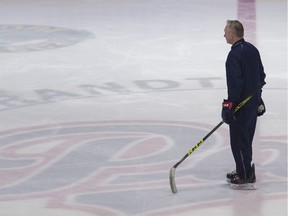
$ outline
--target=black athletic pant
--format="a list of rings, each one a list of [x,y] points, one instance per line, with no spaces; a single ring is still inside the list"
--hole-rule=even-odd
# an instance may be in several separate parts
[[[236,121],[230,125],[230,142],[232,151],[236,165],[236,170],[238,174],[241,179],[248,179],[251,173],[252,151],[252,144],[256,126],[257,118],[257,112],[258,106],[254,105],[249,107],[238,110],[236,114]]]

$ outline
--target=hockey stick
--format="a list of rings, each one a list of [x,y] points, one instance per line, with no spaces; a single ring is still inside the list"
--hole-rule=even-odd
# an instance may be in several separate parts
[[[185,156],[173,166],[170,170],[169,176],[170,186],[173,193],[177,193],[178,191],[176,186],[175,175],[176,168],[190,155],[202,144],[203,144],[205,140],[219,128],[224,122],[223,120],[216,126],[203,138],[191,149],[187,152]],[[236,106],[234,113],[236,112],[253,97],[254,93],[253,95],[249,96]]]

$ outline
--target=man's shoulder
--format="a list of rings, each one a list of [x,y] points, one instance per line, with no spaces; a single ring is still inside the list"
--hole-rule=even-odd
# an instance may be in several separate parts
[[[253,53],[257,52],[258,54],[258,49],[251,43],[244,40],[240,42],[234,46],[233,47],[230,52],[232,56],[233,55],[236,55],[243,52]]]

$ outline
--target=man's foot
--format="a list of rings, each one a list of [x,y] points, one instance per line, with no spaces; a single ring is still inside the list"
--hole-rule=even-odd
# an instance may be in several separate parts
[[[255,167],[255,166],[253,163],[251,173],[249,177],[246,179],[241,179],[238,174],[235,175],[233,179],[231,179],[230,183],[233,184],[239,185],[243,184],[247,184],[254,183],[256,182]]]
[[[229,173],[227,173],[226,178],[227,178],[227,182],[230,183],[231,183],[231,180],[235,178],[237,175],[238,177],[238,172],[237,174],[236,170],[233,171]]]

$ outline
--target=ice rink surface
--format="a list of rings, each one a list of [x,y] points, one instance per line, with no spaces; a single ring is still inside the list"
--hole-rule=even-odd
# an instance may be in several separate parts
[[[0,0],[0,216],[136,216],[280,216],[287,216],[287,1],[280,0],[112,0]],[[256,190],[250,191],[232,190],[225,181],[226,173],[235,168],[229,145],[228,127],[224,124],[176,169],[177,194],[171,193],[168,176],[170,168],[221,121],[220,113],[222,100],[226,98],[225,61],[231,46],[227,44],[223,35],[227,19],[238,19],[243,22],[245,29],[245,39],[256,45],[260,52],[265,69],[267,85],[262,89],[267,111],[264,116],[259,118],[254,143],[254,160],[257,178]]]

